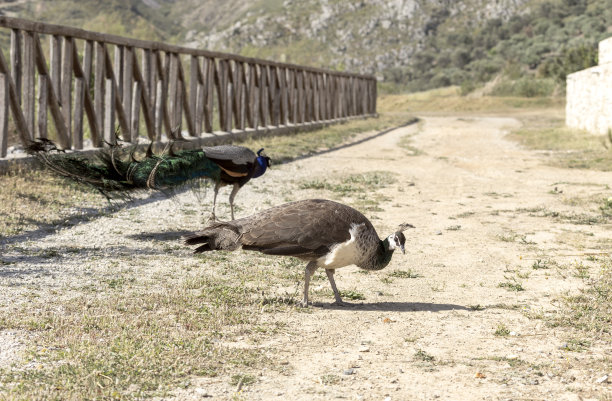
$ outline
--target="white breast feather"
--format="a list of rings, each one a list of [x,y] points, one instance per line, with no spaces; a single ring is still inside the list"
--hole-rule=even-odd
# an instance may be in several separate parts
[[[357,232],[365,225],[363,224],[352,224],[349,232],[351,236],[350,239],[345,242],[337,244],[332,248],[328,254],[318,259],[319,266],[329,269],[334,269],[353,264],[360,259],[361,255],[356,243]]]

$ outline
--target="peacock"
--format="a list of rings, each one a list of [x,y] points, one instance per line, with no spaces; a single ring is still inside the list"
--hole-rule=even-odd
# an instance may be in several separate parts
[[[27,151],[36,156],[45,166],[58,175],[95,187],[109,199],[115,194],[125,195],[134,190],[143,189],[153,189],[165,191],[198,179],[208,179],[214,182],[214,195],[211,219],[216,220],[215,212],[216,200],[219,189],[226,185],[234,185],[229,198],[232,221],[234,217],[234,199],[239,189],[252,179],[262,176],[270,165],[270,159],[264,152],[263,148],[256,153],[246,147],[234,145],[224,145],[192,150],[185,150],[174,153],[170,144],[168,152],[161,155],[154,155],[150,144],[142,161],[135,158],[136,146],[122,147],[116,144],[97,152],[93,160],[78,153],[67,153],[59,148],[50,140],[40,138],[28,144]]]
[[[193,252],[198,253],[219,250],[233,251],[239,248],[261,252],[265,254],[296,257],[308,262],[305,269],[305,280],[302,305],[308,307],[308,294],[310,278],[319,267],[324,268],[335,296],[335,304],[344,305],[334,280],[335,269],[353,264],[367,270],[380,270],[388,265],[394,252],[398,247],[404,254],[406,238],[402,231],[415,226],[405,223],[400,225],[398,230],[381,240],[371,222],[360,212],[344,204],[322,199],[307,199],[283,204],[234,221],[213,223],[199,232],[186,236],[185,241],[188,245],[199,245]]]

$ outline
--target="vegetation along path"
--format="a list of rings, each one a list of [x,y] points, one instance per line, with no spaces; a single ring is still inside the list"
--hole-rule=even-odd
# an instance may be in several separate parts
[[[610,399],[612,392],[606,375],[612,374],[610,337],[595,306],[589,305],[591,281],[610,269],[609,250],[612,246],[610,173],[549,166],[550,153],[527,150],[505,136],[521,124],[514,117],[428,116],[418,123],[339,150],[273,167],[264,178],[244,188],[236,200],[238,217],[286,201],[315,197],[339,200],[364,211],[382,236],[402,222],[412,223],[416,228],[407,232],[406,255],[396,254],[386,270],[365,273],[352,266],[336,271],[336,281],[349,307],[330,306],[334,299],[323,272],[316,272],[311,289],[312,308],[298,308],[303,277],[303,262],[245,252],[191,255],[178,236],[202,227],[208,213],[210,192],[204,202],[189,191],[169,200],[147,203],[61,230],[51,236],[6,247],[4,284],[0,296],[3,315],[0,349],[4,383],[40,382],[39,391],[98,394],[118,397],[145,396],[160,399],[219,399],[278,400],[537,399],[555,400]],[[586,321],[572,315],[576,301],[595,311]],[[20,394],[16,387],[4,386],[6,394]],[[230,211],[221,204],[219,211],[225,219]],[[27,362],[18,356],[29,349]],[[40,375],[20,374],[36,369]],[[37,305],[44,312],[34,312],[31,305]],[[87,372],[78,383],[79,371]]]

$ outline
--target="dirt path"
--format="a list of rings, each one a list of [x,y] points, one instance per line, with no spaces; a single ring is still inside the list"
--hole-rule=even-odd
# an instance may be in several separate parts
[[[567,255],[601,252],[602,244],[611,244],[610,227],[578,225],[530,215],[520,210],[542,209],[569,210],[567,199],[588,198],[601,193],[612,177],[605,173],[549,168],[542,163],[547,156],[524,150],[504,138],[506,131],[520,124],[510,118],[425,118],[422,124],[397,130],[375,140],[282,167],[282,173],[301,179],[379,170],[397,173],[398,183],[381,191],[393,200],[386,202],[375,224],[380,233],[391,232],[395,225],[408,221],[418,228],[407,233],[409,245],[406,257],[396,256],[387,270],[411,271],[419,275],[414,279],[387,277],[385,271],[364,275],[353,266],[336,272],[340,289],[356,288],[365,294],[366,300],[348,308],[329,308],[327,298],[309,314],[296,313],[288,316],[289,332],[297,334],[272,338],[266,346],[278,350],[278,357],[291,368],[283,375],[269,369],[241,393],[247,399],[327,400],[332,399],[396,400],[433,399],[578,399],[611,393],[608,385],[594,383],[605,371],[589,371],[587,362],[612,356],[610,348],[598,343],[582,353],[570,353],[561,348],[568,339],[564,329],[547,327],[545,320],[525,318],[525,313],[554,310],[551,301],[564,290],[579,288],[581,279],[531,267],[537,257],[565,264],[586,259]],[[226,378],[199,380],[209,394],[233,394],[236,388],[228,387]],[[411,145],[421,152],[416,156],[396,145],[404,136],[414,136]],[[499,284],[520,282],[525,291],[510,291]],[[505,336],[494,335],[500,324],[511,332]]]
[[[403,222],[413,223],[417,228],[407,232],[407,255],[396,255],[386,270],[365,274],[354,267],[337,270],[336,281],[340,290],[355,290],[366,297],[347,308],[331,307],[327,281],[315,282],[311,298],[316,305],[306,311],[295,309],[268,318],[282,321],[285,329],[254,345],[248,338],[225,344],[230,347],[256,347],[275,365],[259,371],[255,382],[238,390],[227,377],[195,378],[187,389],[174,392],[176,399],[193,399],[312,400],[347,399],[353,400],[516,399],[576,400],[612,396],[610,385],[596,380],[612,372],[610,344],[593,343],[580,352],[571,352],[563,345],[572,340],[572,332],[548,325],[547,316],[556,310],[555,298],[565,291],[579,289],[583,281],[577,276],[595,265],[580,255],[610,249],[612,241],[611,225],[580,225],[581,213],[596,213],[598,201],[610,195],[610,173],[552,168],[545,165],[546,154],[524,150],[504,137],[509,129],[520,126],[516,119],[488,117],[424,117],[421,123],[396,130],[374,140],[273,168],[265,177],[245,187],[238,196],[239,216],[285,201],[330,195],[329,191],[299,185],[309,181],[331,182],[346,175],[376,171],[390,172],[395,181],[385,188],[366,191],[365,198],[376,199],[376,207],[367,212],[382,237]],[[190,213],[175,213],[176,203],[197,203],[189,192],[175,199],[148,203],[24,243],[10,252],[36,255],[6,269],[6,292],[0,295],[0,306],[26,301],[33,287],[39,296],[57,296],[57,289],[93,285],[103,277],[113,278],[116,271],[139,275],[139,284],[155,277],[177,281],[186,271],[163,262],[163,238],[143,243],[142,232],[192,231],[202,226]],[[23,345],[14,333],[3,333],[0,356],[10,360]],[[86,238],[83,250],[63,256],[61,264],[48,263],[49,249],[67,249]],[[191,258],[178,239],[168,250],[179,249],[181,258]],[[124,255],[124,261],[108,260],[103,254]],[[408,138],[412,149],[398,146]],[[236,253],[234,257],[248,259],[247,253]],[[546,267],[534,270],[534,262]],[[540,314],[544,319],[526,317]]]

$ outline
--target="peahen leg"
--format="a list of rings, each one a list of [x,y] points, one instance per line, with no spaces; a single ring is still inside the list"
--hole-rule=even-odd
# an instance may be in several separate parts
[[[336,300],[334,304],[340,306],[348,305],[342,301],[341,297],[337,288],[335,282],[333,275],[334,275],[335,271],[334,269],[325,269],[326,273],[329,281],[330,281],[331,286],[334,293],[335,299]]]
[[[233,188],[230,195],[229,200],[230,205],[231,209],[231,219],[234,220],[234,213],[233,202],[235,197],[237,193],[240,188],[240,186],[238,183],[234,183]]]
[[[211,212],[210,219],[211,221],[215,221],[216,219],[215,210],[217,195],[219,190],[221,186],[221,182],[219,181],[218,180],[215,184],[214,191],[213,203],[212,214]]]
[[[308,298],[309,286],[310,280],[312,276],[317,268],[317,265],[315,261],[310,261],[307,265],[305,269],[305,278],[304,291],[302,304],[303,308],[308,306]]]

